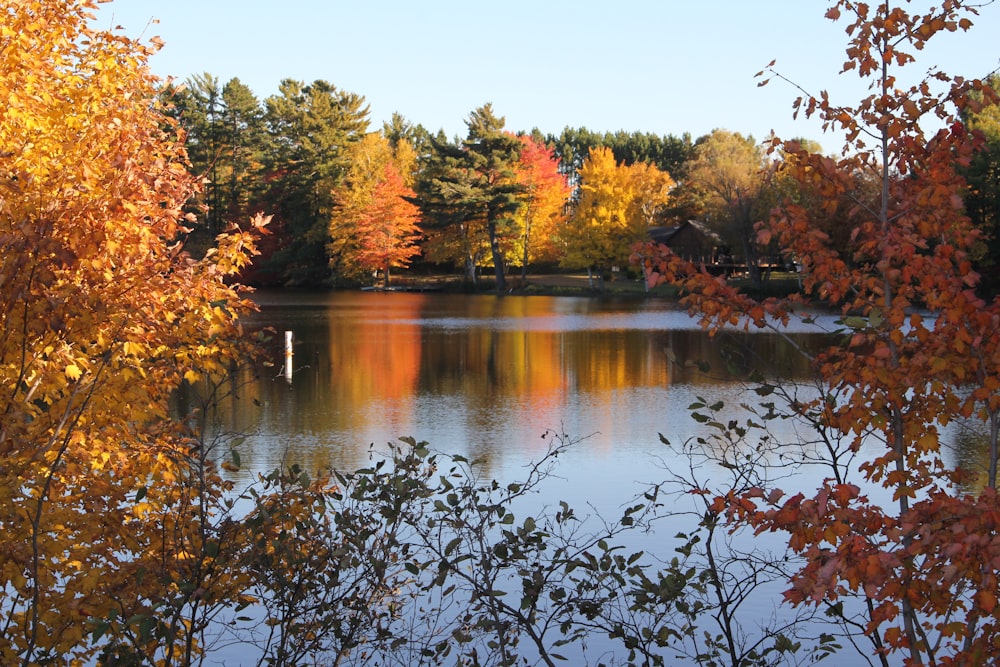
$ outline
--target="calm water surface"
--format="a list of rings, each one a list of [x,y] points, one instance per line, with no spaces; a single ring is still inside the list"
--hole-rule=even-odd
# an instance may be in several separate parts
[[[792,347],[777,337],[760,334],[709,338],[686,313],[667,300],[340,292],[336,293],[264,292],[254,295],[262,308],[250,325],[275,328],[271,362],[221,410],[225,428],[249,434],[241,459],[249,476],[287,462],[352,469],[367,463],[371,444],[379,447],[404,435],[429,442],[434,449],[478,459],[485,474],[504,479],[514,478],[546,449],[545,432],[554,431],[581,440],[565,459],[562,472],[601,497],[625,499],[637,490],[636,482],[662,477],[661,465],[669,463],[669,453],[660,442],[659,433],[678,443],[699,432],[687,408],[698,397],[735,405],[752,397],[738,377],[755,368],[793,380],[807,371]],[[283,374],[283,331],[294,332],[294,374],[289,381]]]

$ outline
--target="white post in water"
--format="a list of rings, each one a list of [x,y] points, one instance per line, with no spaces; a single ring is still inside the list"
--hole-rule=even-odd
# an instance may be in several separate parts
[[[293,371],[293,331],[285,331],[285,358],[284,375],[288,383],[291,384]]]

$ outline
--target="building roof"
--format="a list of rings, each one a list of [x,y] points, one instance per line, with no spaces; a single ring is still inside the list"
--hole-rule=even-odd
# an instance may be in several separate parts
[[[674,238],[680,233],[686,229],[692,229],[709,241],[716,244],[722,244],[722,239],[703,222],[694,220],[687,220],[680,224],[673,226],[667,226],[651,227],[649,230],[649,237],[655,242],[669,246]]]

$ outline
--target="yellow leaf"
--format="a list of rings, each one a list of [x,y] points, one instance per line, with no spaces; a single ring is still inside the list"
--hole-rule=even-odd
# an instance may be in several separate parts
[[[64,371],[65,375],[72,380],[76,380],[80,378],[82,374],[81,369],[74,363],[67,366]]]

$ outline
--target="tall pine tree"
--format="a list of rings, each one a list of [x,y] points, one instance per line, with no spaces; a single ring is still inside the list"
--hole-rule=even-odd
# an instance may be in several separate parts
[[[267,157],[268,183],[266,199],[277,224],[276,233],[282,234],[282,247],[271,259],[272,268],[279,272],[285,284],[321,284],[328,280],[330,274],[326,252],[329,222],[333,206],[333,194],[346,172],[350,146],[366,134],[368,126],[368,109],[362,96],[339,90],[326,81],[318,80],[308,85],[287,78],[280,85],[279,94],[267,98],[265,119],[271,138],[271,150]]]
[[[514,232],[512,217],[521,205],[521,197],[524,187],[517,182],[516,174],[522,143],[514,136],[504,131],[505,119],[494,114],[491,103],[472,112],[466,121],[468,137],[458,145],[433,140],[434,154],[419,184],[419,199],[425,218],[439,237],[460,240],[467,270],[473,278],[479,256],[477,232],[480,228],[485,235],[494,269],[497,291],[506,291],[505,271],[507,247]],[[460,245],[452,244],[456,252]]]

